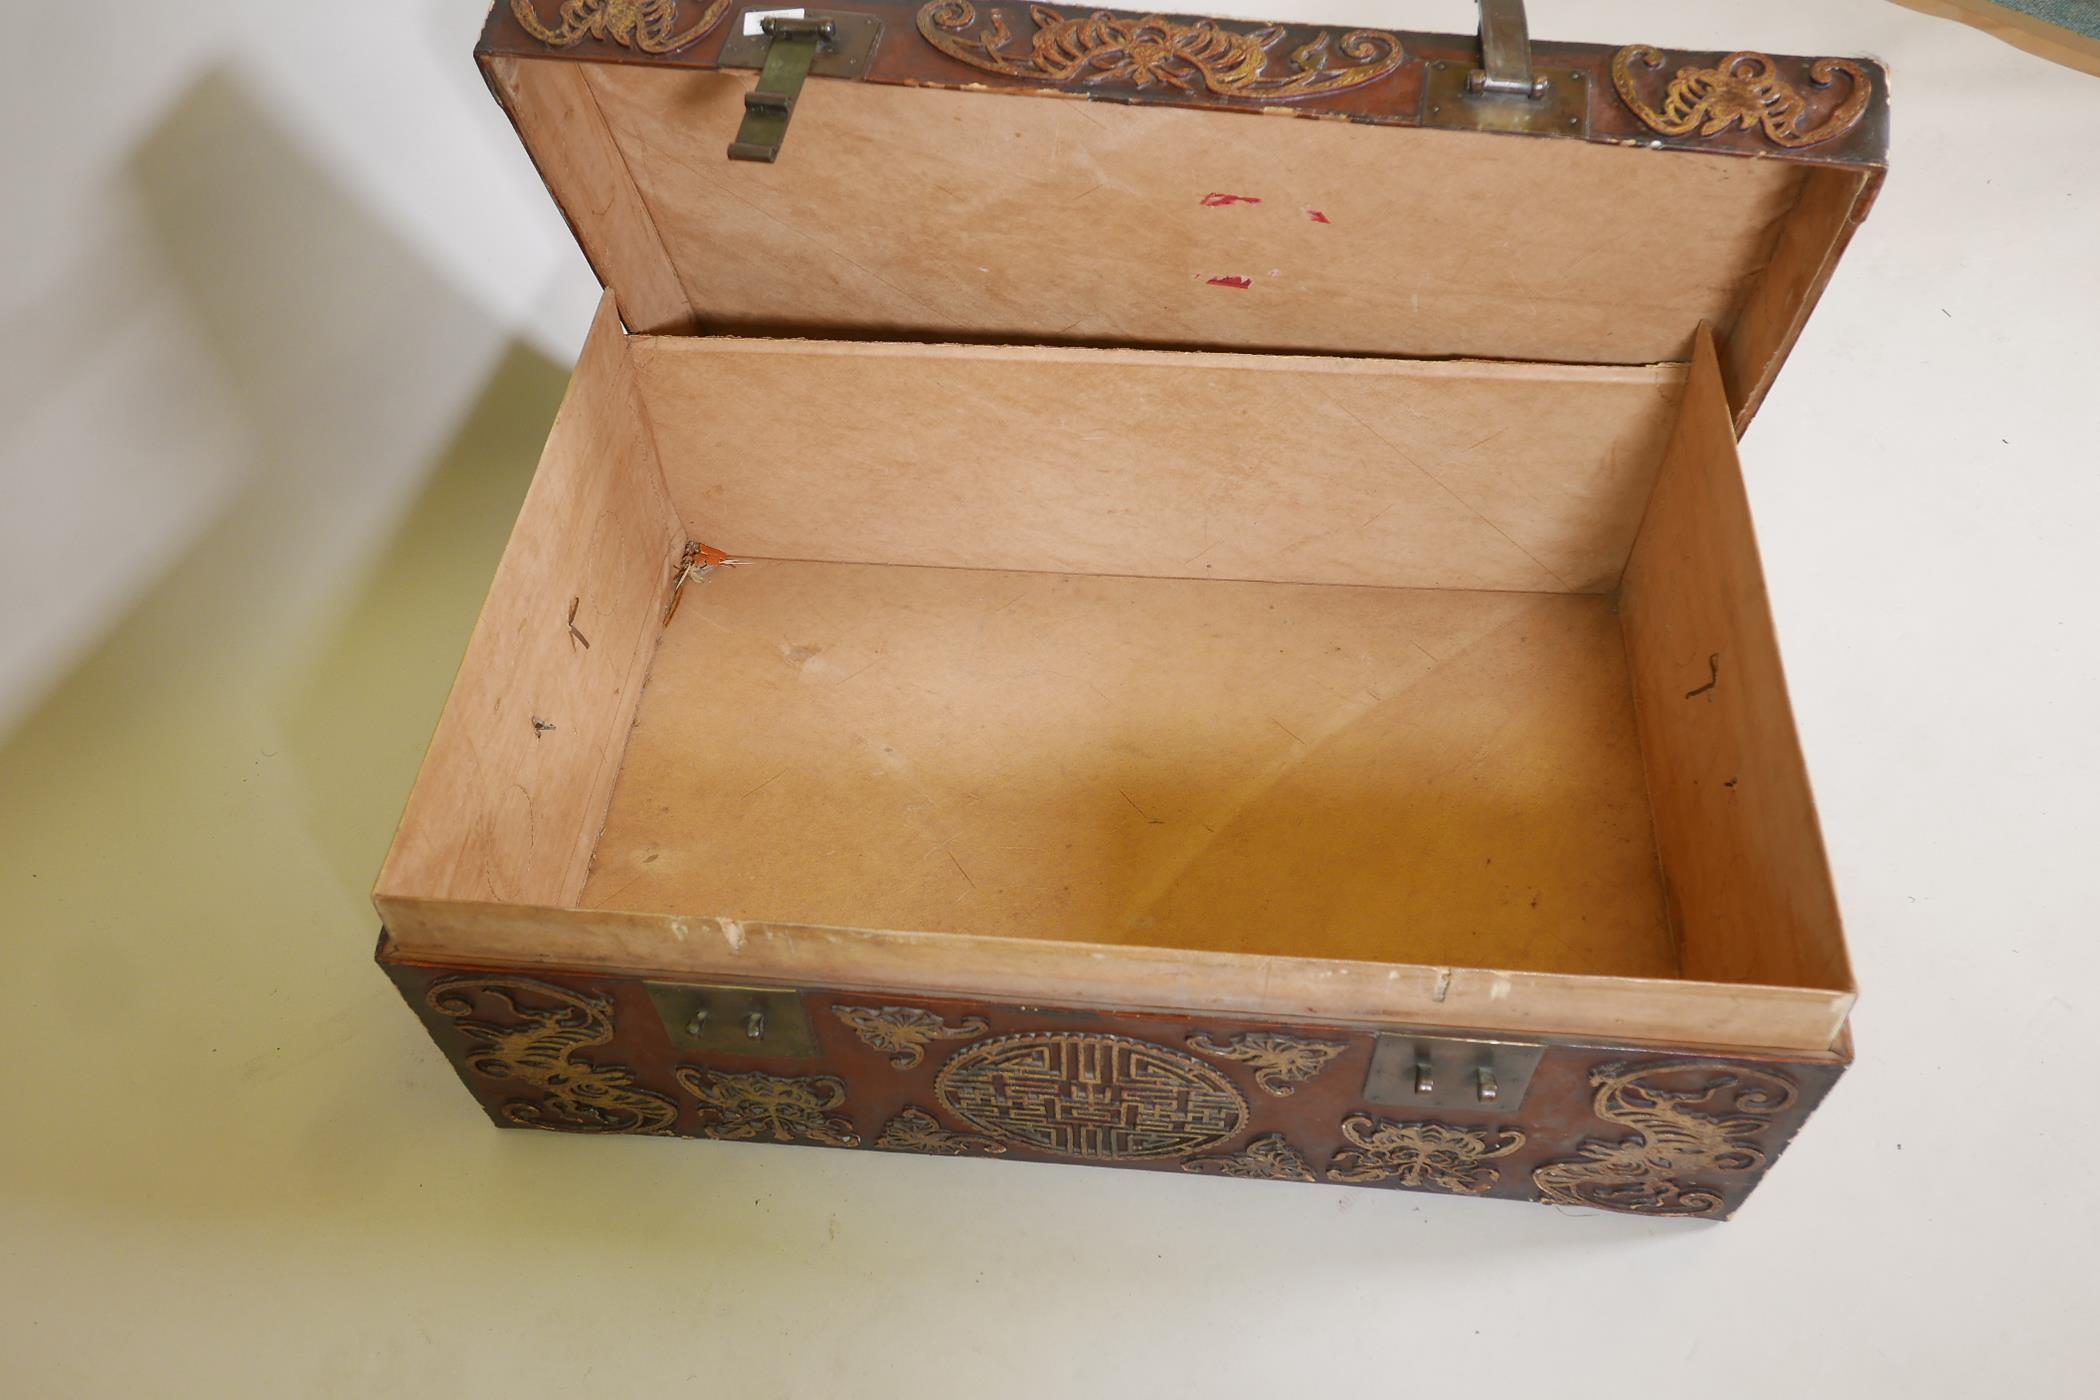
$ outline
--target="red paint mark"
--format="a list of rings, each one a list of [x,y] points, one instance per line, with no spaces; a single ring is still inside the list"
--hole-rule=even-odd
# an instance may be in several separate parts
[[[1307,208],[1305,212],[1311,221],[1321,224],[1331,224],[1331,220],[1323,211]]]
[[[1263,201],[1260,197],[1213,192],[1205,195],[1200,202],[1205,207],[1221,207],[1236,204],[1258,204]]]
[[[1238,289],[1249,289],[1252,285],[1252,279],[1245,276],[1217,276],[1207,279],[1207,285],[1227,287]]]

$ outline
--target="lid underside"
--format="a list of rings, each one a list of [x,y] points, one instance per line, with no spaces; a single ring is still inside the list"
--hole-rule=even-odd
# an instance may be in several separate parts
[[[1613,92],[1613,79],[1649,69],[1584,45],[1551,55],[1594,75],[1585,132],[1564,139],[1425,127],[1421,69],[1431,53],[1462,54],[1469,40],[1393,34],[1402,61],[1338,99],[1235,101],[1201,85],[1156,93],[1079,78],[1062,84],[1013,70],[1027,38],[984,49],[1007,68],[969,67],[931,42],[934,5],[869,3],[886,27],[865,82],[813,77],[801,92],[778,164],[727,159],[755,73],[712,66],[722,39],[743,25],[726,10],[681,53],[655,54],[584,33],[558,46],[518,26],[515,6],[497,6],[482,53],[491,80],[632,330],[1127,346],[1628,365],[1685,359],[1700,321],[1741,342],[1723,360],[1741,417],[1756,403],[1874,190],[1886,99],[1878,69],[1847,63],[1832,83],[1799,82],[1830,130],[1845,83],[1864,81],[1874,129],[1810,151],[1780,143],[1785,126],[1639,140],[1641,106]],[[1040,47],[1060,13],[1033,6],[1004,20]],[[1649,116],[1676,120],[1711,83],[1670,107],[1657,70]],[[1296,30],[1269,46],[1268,73],[1298,61]],[[1773,72],[1809,74],[1805,61],[1778,60]],[[1712,74],[1765,72],[1723,59]],[[1220,32],[1269,30],[1222,21]]]

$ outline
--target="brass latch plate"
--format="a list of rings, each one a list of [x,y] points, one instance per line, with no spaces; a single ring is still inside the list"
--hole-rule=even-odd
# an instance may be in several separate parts
[[[881,21],[871,15],[802,8],[752,8],[739,12],[716,60],[722,68],[759,68],[759,82],[745,98],[746,114],[728,153],[731,159],[771,163],[777,159],[805,79],[810,75],[856,79],[864,77],[882,31]]]
[[[1423,87],[1421,122],[1426,127],[1587,137],[1590,129],[1590,81],[1587,73],[1577,69],[1535,68],[1535,79],[1543,81],[1542,95],[1535,97],[1473,89],[1470,83],[1475,67],[1462,61],[1437,60],[1429,62]]]
[[[1378,1036],[1364,1086],[1364,1097],[1370,1103],[1424,1109],[1508,1113],[1520,1108],[1545,1049],[1541,1043],[1406,1033],[1388,1033]]]
[[[791,989],[647,982],[646,987],[675,1049],[682,1051],[788,1058],[812,1058],[818,1053],[812,1024],[800,992]]]

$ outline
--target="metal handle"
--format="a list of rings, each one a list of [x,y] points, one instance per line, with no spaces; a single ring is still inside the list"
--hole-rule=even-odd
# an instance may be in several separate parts
[[[1548,79],[1534,75],[1529,43],[1528,26],[1523,0],[1479,0],[1482,66],[1470,72],[1466,89],[1474,94],[1512,96],[1535,100],[1546,96]]]

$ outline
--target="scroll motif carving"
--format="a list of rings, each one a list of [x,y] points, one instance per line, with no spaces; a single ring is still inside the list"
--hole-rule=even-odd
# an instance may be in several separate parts
[[[1398,1122],[1359,1113],[1344,1119],[1340,1131],[1355,1148],[1338,1151],[1326,1171],[1330,1180],[1347,1183],[1365,1183],[1391,1179],[1410,1187],[1428,1185],[1463,1194],[1482,1194],[1499,1183],[1500,1170],[1485,1163],[1516,1151],[1526,1141],[1523,1133],[1512,1130],[1476,1130],[1432,1122]]]
[[[830,1076],[784,1077],[756,1071],[738,1072],[682,1067],[676,1071],[677,1082],[701,1104],[701,1132],[708,1137],[723,1140],[749,1140],[767,1137],[778,1143],[803,1142],[839,1147],[857,1147],[861,1140],[848,1118],[827,1116],[845,1103],[845,1087],[840,1079]]]
[[[587,37],[652,54],[668,54],[684,48],[712,30],[729,8],[729,0],[713,0],[690,24],[679,27],[681,0],[562,0],[552,25],[541,19],[538,0],[511,0],[512,13],[527,33],[553,47],[569,47]]]
[[[1348,1047],[1346,1043],[1299,1038],[1271,1032],[1251,1032],[1234,1036],[1228,1043],[1220,1044],[1201,1032],[1191,1034],[1186,1042],[1190,1048],[1210,1057],[1251,1064],[1257,1085],[1271,1095],[1282,1097],[1292,1094],[1294,1085],[1310,1080]]]
[[[1241,1152],[1192,1158],[1182,1163],[1182,1171],[1238,1178],[1307,1182],[1315,1182],[1317,1178],[1301,1154],[1278,1132],[1254,1138]]]
[[[1287,34],[1283,25],[1226,27],[1211,19],[1183,20],[1099,11],[1072,18],[1041,4],[1027,7],[1035,29],[1025,48],[1016,49],[1004,10],[989,6],[989,20],[981,23],[973,0],[933,0],[918,12],[919,31],[937,50],[976,68],[1010,76],[1085,86],[1112,84],[1193,93],[1200,88],[1215,96],[1273,101],[1339,93],[1387,77],[1405,61],[1399,37],[1386,31],[1358,29],[1335,37],[1326,29],[1289,51],[1287,66],[1271,72],[1272,52]]]
[[[1678,1064],[1606,1065],[1592,1072],[1595,1116],[1637,1130],[1637,1136],[1612,1143],[1585,1141],[1577,1158],[1544,1164],[1533,1171],[1533,1180],[1546,1203],[1587,1206],[1658,1215],[1703,1215],[1718,1212],[1724,1204],[1721,1193],[1692,1182],[1703,1175],[1751,1173],[1767,1159],[1758,1139],[1773,1117],[1793,1105],[1798,1094],[1792,1083],[1773,1072],[1752,1067],[1697,1061]]]
[[[987,1136],[956,1131],[944,1127],[928,1112],[914,1106],[906,1106],[884,1126],[875,1143],[876,1148],[946,1155],[962,1155],[972,1152],[999,1155],[1006,1153],[1005,1145]]]
[[[1820,144],[1841,136],[1857,124],[1872,98],[1872,80],[1860,64],[1846,59],[1823,58],[1810,65],[1809,76],[1816,88],[1828,87],[1841,73],[1849,84],[1844,99],[1817,125],[1805,127],[1810,103],[1797,89],[1779,77],[1774,61],[1765,54],[1747,51],[1730,54],[1715,68],[1682,67],[1671,77],[1659,109],[1647,103],[1633,69],[1636,63],[1650,70],[1661,67],[1665,55],[1657,48],[1635,45],[1617,51],[1611,62],[1613,82],[1622,100],[1648,128],[1664,135],[1711,137],[1735,127],[1762,130],[1767,140],[1793,150]]]
[[[1177,1049],[1115,1035],[1072,1031],[1036,1031],[1005,1035],[960,1049],[942,1066],[935,1090],[945,1110],[1005,1142],[1031,1151],[1090,1160],[1120,1161],[1174,1158],[1219,1146],[1236,1136],[1247,1126],[1248,1106],[1240,1092],[1218,1071]]]
[[[901,1070],[914,1068],[921,1062],[926,1044],[935,1039],[970,1039],[985,1033],[989,1024],[980,1017],[968,1017],[952,1027],[935,1014],[922,1009],[891,1006],[875,1008],[833,1005],[832,1011],[870,1048],[892,1055],[891,1066]]]
[[[468,1042],[463,1062],[475,1073],[539,1089],[539,1098],[507,1100],[498,1112],[514,1124],[573,1132],[672,1135],[677,1106],[669,1096],[635,1087],[635,1074],[626,1067],[596,1064],[577,1058],[579,1050],[611,1043],[615,1030],[610,999],[527,978],[511,976],[452,976],[433,983],[425,996],[430,1009],[452,1020]]]

